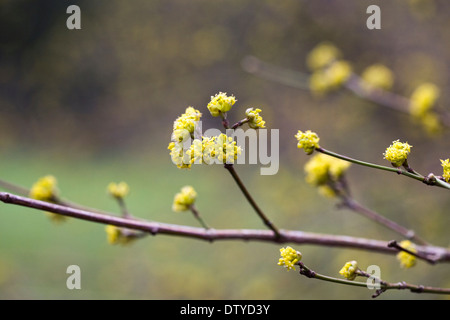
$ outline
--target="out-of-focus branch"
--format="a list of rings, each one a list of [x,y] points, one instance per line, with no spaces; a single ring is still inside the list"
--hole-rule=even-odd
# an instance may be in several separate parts
[[[338,235],[334,235],[288,230],[279,230],[281,237],[277,237],[272,230],[230,229],[209,229],[156,222],[151,222],[143,220],[124,218],[112,215],[82,210],[23,197],[4,192],[0,192],[0,201],[10,204],[51,212],[78,219],[104,224],[108,224],[129,229],[142,231],[154,235],[161,234],[212,241],[223,240],[232,240],[261,241],[275,243],[289,243],[319,245],[329,247],[351,248],[387,254],[397,254],[398,250],[388,247],[388,242],[385,241]],[[446,248],[434,246],[416,246],[417,251],[426,256],[431,257],[437,262],[450,262],[450,250]]]
[[[246,72],[265,79],[283,84],[288,86],[310,91],[309,80],[309,74],[275,66],[259,59],[253,56],[247,56],[242,60],[241,65]],[[354,94],[364,99],[405,114],[410,114],[409,108],[410,100],[406,97],[392,92],[377,88],[373,88],[369,90],[363,86],[364,81],[357,75],[352,73],[348,80],[342,85]],[[441,110],[436,110],[440,117],[441,124],[446,127],[450,127],[450,114]]]

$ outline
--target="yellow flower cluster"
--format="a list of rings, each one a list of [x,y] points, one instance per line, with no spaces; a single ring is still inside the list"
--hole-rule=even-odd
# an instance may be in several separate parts
[[[240,147],[236,145],[236,143],[231,136],[230,138],[224,134],[220,134],[219,136],[209,137],[202,137],[202,140],[198,139],[194,139],[189,149],[184,150],[182,145],[172,142],[169,146],[171,156],[174,163],[180,168],[190,168],[192,164],[196,163],[199,164],[203,163],[207,164],[218,163],[226,163],[231,164],[235,162],[242,151]]]
[[[439,98],[440,92],[439,88],[435,85],[431,83],[424,83],[417,87],[412,94],[410,104],[410,111],[413,116],[417,116],[419,117],[430,111],[435,104],[437,99]]]
[[[172,136],[172,141],[177,142],[181,142],[185,141],[190,137],[192,137],[194,132],[197,127],[197,125],[200,120],[202,115],[199,111],[192,107],[187,107],[184,113],[180,116],[174,121]]]
[[[248,125],[249,123],[250,128],[256,129],[261,128],[265,128],[265,122],[259,114],[261,111],[261,109],[258,109],[248,108],[245,113],[248,120]]]
[[[184,186],[181,190],[180,192],[175,195],[172,207],[173,212],[180,212],[189,210],[189,209],[194,203],[197,197],[197,193],[192,186]]]
[[[295,264],[296,264],[301,260],[302,256],[302,254],[289,246],[285,248],[281,248],[280,251],[281,258],[279,258],[278,263],[279,266],[284,266],[288,271],[291,270],[295,270]]]
[[[319,148],[319,144],[318,144],[320,139],[316,133],[309,130],[303,132],[299,130],[295,137],[298,141],[297,147],[303,149],[308,154],[312,154],[316,148]]]
[[[379,88],[387,90],[391,89],[393,85],[394,80],[394,76],[391,70],[385,66],[381,64],[375,64],[368,67],[364,70],[362,74],[362,78],[364,81],[364,86],[368,89],[375,88]]]
[[[315,71],[311,75],[309,84],[312,91],[317,94],[322,94],[332,90],[338,89],[340,87],[348,80],[352,72],[352,67],[347,61],[339,60],[334,62],[330,65],[324,69],[320,69]]]
[[[48,175],[41,178],[35,183],[33,185],[30,190],[29,196],[34,199],[49,202],[53,202],[58,195],[57,182],[56,178],[52,175]]]
[[[214,96],[211,96],[211,101],[208,103],[207,107],[210,112],[212,116],[216,117],[229,111],[236,101],[235,97],[233,95],[229,96],[228,97],[226,93],[220,92]]]
[[[108,193],[113,197],[119,199],[119,198],[123,198],[128,195],[129,191],[129,187],[127,183],[123,182],[117,183],[112,182],[108,185],[107,189]]]
[[[431,83],[423,83],[415,89],[411,96],[410,103],[410,112],[412,116],[422,124],[429,133],[436,133],[440,131],[442,127],[440,120],[437,114],[433,111],[433,107],[440,95],[440,91],[438,87]]]
[[[346,171],[349,168],[350,164],[349,162],[342,160],[323,154],[319,153],[313,157],[306,163],[304,169],[306,174],[306,181],[311,184],[315,186],[323,185],[330,181],[337,181]]]
[[[408,155],[409,155],[411,147],[408,143],[403,143],[398,140],[394,141],[393,141],[392,145],[387,148],[384,154],[383,154],[385,159],[391,162],[391,164],[395,167],[399,167],[403,165],[407,159]]]
[[[121,228],[112,225],[108,225],[105,227],[105,231],[107,235],[107,239],[108,243],[112,245],[116,245],[118,244],[123,245],[130,244],[134,239],[133,237],[129,237],[125,235]]]
[[[309,85],[311,90],[315,93],[322,94],[338,88],[347,81],[351,74],[352,70],[351,65],[346,61],[340,59],[342,53],[334,45],[328,42],[322,42],[312,49],[308,55],[306,61],[307,65],[313,72],[310,77]]]
[[[444,181],[449,182],[450,180],[450,160],[448,159],[444,160],[440,160],[443,168],[443,175],[442,177],[446,180]]]
[[[415,256],[404,251],[400,251],[396,256],[399,261],[402,268],[409,268],[413,267],[416,263],[416,258]],[[403,248],[408,250],[414,253],[418,252],[417,251],[414,246],[412,242],[408,240],[404,240],[399,243],[399,245]]]
[[[57,181],[55,177],[51,175],[47,175],[39,179],[33,185],[30,190],[29,196],[34,199],[42,201],[51,202],[56,202],[59,192],[57,185]],[[59,223],[67,220],[67,217],[63,215],[52,213],[54,212],[44,212],[53,222]]]
[[[357,275],[356,271],[358,270],[358,266],[357,261],[349,261],[343,266],[339,272],[339,274],[346,278],[346,279],[351,280],[351,281],[355,279]]]
[[[310,70],[314,70],[321,69],[329,65],[341,56],[340,50],[331,43],[326,41],[321,43],[320,43],[315,47],[311,50],[307,57],[306,62]]]

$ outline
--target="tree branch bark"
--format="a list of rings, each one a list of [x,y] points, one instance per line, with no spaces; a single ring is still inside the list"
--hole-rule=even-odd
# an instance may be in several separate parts
[[[111,214],[105,214],[78,209],[36,200],[4,192],[0,192],[0,201],[10,204],[51,212],[78,219],[104,224],[110,224],[116,226],[149,233],[153,235],[162,234],[191,238],[209,241],[226,240],[234,240],[257,241],[276,243],[284,243],[307,244],[331,247],[350,248],[382,253],[387,254],[397,254],[398,250],[388,247],[389,241],[376,240],[349,236],[324,234],[289,230],[280,230],[280,236],[278,236],[271,230],[243,229],[209,229],[141,220],[133,218],[126,218],[115,216]],[[426,256],[433,257],[436,262],[450,262],[450,250],[446,248],[433,246],[417,246],[417,250]]]

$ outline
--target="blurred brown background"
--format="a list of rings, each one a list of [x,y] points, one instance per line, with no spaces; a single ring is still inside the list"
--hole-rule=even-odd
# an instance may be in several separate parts
[[[417,171],[441,173],[440,160],[450,157],[448,131],[437,137],[430,137],[406,115],[367,102],[346,91],[340,91],[319,99],[307,91],[264,80],[246,72],[240,63],[249,54],[283,68],[306,72],[305,57],[313,47],[323,40],[332,41],[351,63],[356,74],[372,63],[382,63],[392,69],[396,76],[393,91],[408,97],[418,84],[429,80],[441,88],[440,106],[448,110],[450,74],[450,3],[444,0],[366,1],[276,1],[246,0],[234,1],[170,0],[96,1],[0,0],[0,178],[28,186],[40,176],[49,173],[57,175],[66,196],[93,206],[117,210],[103,192],[109,181],[124,179],[131,185],[130,207],[142,217],[167,222],[196,225],[191,216],[174,214],[170,210],[173,195],[185,184],[192,184],[199,192],[199,206],[206,220],[217,228],[263,228],[225,171],[217,167],[197,167],[188,172],[181,171],[172,165],[167,149],[173,120],[191,105],[201,110],[207,127],[221,125],[208,114],[206,107],[211,95],[221,91],[236,95],[238,101],[230,114],[232,120],[240,120],[247,107],[260,107],[268,128],[280,129],[280,172],[274,176],[259,176],[259,166],[244,166],[238,169],[269,216],[281,227],[390,240],[396,235],[350,212],[335,209],[333,202],[319,196],[315,190],[304,182],[303,166],[308,158],[296,145],[294,133],[309,129],[319,132],[323,147],[364,160],[384,164],[382,153],[393,140],[400,139],[413,145],[410,163]],[[141,241],[130,249],[106,246],[102,227],[81,222],[55,227],[40,215],[2,205],[0,221],[0,298],[21,298],[258,299],[370,299],[370,292],[303,279],[276,266],[278,246],[265,244],[223,243],[207,244],[162,236]],[[435,245],[448,246],[448,194],[402,177],[353,166],[348,175],[356,198],[361,202],[416,231]],[[355,251],[306,246],[297,248],[303,252],[305,262],[317,271],[334,275],[348,259],[361,259],[362,265],[379,264],[387,281],[405,281],[438,286],[450,286],[450,273],[447,265],[430,266],[424,263],[411,270],[401,270],[394,258]],[[71,292],[64,287],[64,267],[71,260],[82,265],[86,278],[81,292]],[[66,9],[71,3],[81,7],[81,30],[68,30]],[[366,9],[372,3],[381,7],[381,30],[368,30]],[[383,294],[382,299],[433,299],[442,297],[394,292]],[[222,190],[227,190],[228,206],[217,205]],[[61,272],[59,278],[52,274],[56,264]]]

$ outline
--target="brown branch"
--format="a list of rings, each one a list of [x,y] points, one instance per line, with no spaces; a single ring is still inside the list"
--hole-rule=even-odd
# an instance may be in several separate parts
[[[347,236],[323,234],[307,232],[287,230],[279,230],[281,237],[277,237],[272,230],[232,229],[209,229],[147,221],[135,219],[124,218],[112,215],[82,210],[23,197],[4,192],[0,192],[0,201],[9,204],[17,205],[55,213],[74,218],[104,224],[109,224],[125,228],[146,232],[153,235],[162,234],[191,238],[209,241],[224,240],[234,240],[257,241],[276,243],[286,243],[307,244],[331,247],[349,248],[358,249],[393,255],[398,253],[397,249],[389,248],[387,241],[369,239]],[[432,246],[417,246],[416,249],[420,252],[430,257],[434,257],[436,262],[450,262],[450,249]]]

